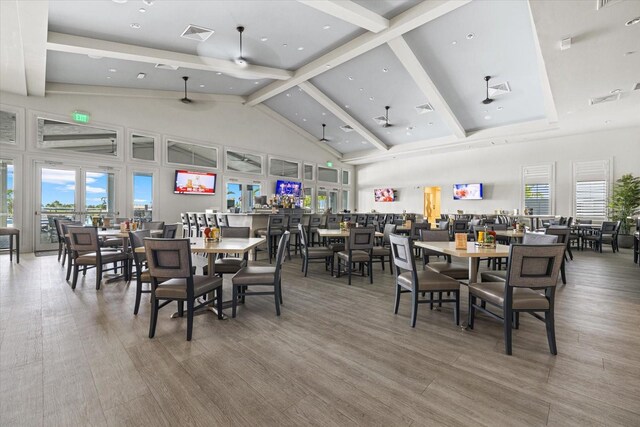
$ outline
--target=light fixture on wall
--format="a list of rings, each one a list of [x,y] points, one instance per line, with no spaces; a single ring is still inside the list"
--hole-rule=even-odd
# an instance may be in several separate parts
[[[186,104],[190,104],[192,101],[192,100],[188,98],[187,91],[187,82],[189,78],[188,76],[183,76],[182,78],[184,81],[184,98],[181,99],[181,103],[182,102]]]
[[[490,98],[489,97],[489,81],[491,78],[491,76],[485,76],[484,79],[486,83],[486,98],[481,102],[484,104],[489,104],[493,102],[494,100]]]
[[[239,57],[235,59],[235,63],[239,66],[241,67],[245,67],[249,64],[243,56],[243,38],[242,36],[245,28],[243,26],[239,26],[236,28],[239,33],[239,41],[240,53]]]
[[[328,142],[330,141],[326,138],[325,137],[325,131],[326,125],[324,122],[322,125],[322,138],[318,141],[323,142]]]

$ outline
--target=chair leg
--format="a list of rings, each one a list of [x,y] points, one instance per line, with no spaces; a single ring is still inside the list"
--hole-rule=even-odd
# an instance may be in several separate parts
[[[67,261],[67,267],[66,278],[67,282],[69,280],[71,276],[72,266],[72,259],[71,252],[69,252],[67,256],[68,260]]]
[[[548,310],[550,311],[545,312],[545,321],[549,346],[551,354],[557,355],[557,349],[555,336],[555,332],[554,315],[552,310]]]
[[[10,262],[12,262],[13,258],[13,235],[9,235],[9,248]]]
[[[430,292],[430,310],[433,310],[433,300],[434,296],[433,292]]]
[[[61,259],[62,259],[62,262],[61,264],[64,268],[67,257],[67,254],[66,245],[63,249],[63,255]]]
[[[350,260],[347,262],[348,278],[348,284],[350,287],[351,283],[352,269],[352,264]]]
[[[394,310],[394,314],[398,314],[399,305],[400,301],[401,293],[401,287],[398,285],[396,285],[395,301]]]
[[[238,294],[238,286],[234,285],[232,287],[232,318],[236,317]]]
[[[476,299],[469,291],[468,313],[468,321],[467,321],[469,330],[474,328],[475,308],[474,306],[476,302],[475,303]]]
[[[274,284],[274,298],[275,302],[276,314],[278,316],[280,316],[280,304],[279,293],[278,289],[279,285],[278,284]]]
[[[192,337],[193,326],[194,308],[194,301],[193,299],[189,299],[188,301],[187,299],[187,341],[191,341]]]
[[[368,272],[370,280],[370,284],[373,284],[373,269],[372,265],[373,265],[372,259],[370,259],[368,263]]]
[[[304,274],[305,266],[306,257],[303,256],[303,259],[301,265],[301,272],[303,272]]]
[[[150,319],[149,338],[153,338],[155,334],[156,328],[159,305],[158,301],[155,296],[155,295],[152,290],[152,309]]]
[[[77,282],[78,276],[78,271],[79,267],[78,265],[74,265],[73,268],[73,274],[72,285],[72,289],[75,290]],[[70,263],[69,266],[71,266]]]
[[[394,275],[393,274],[393,264],[391,256],[389,256],[389,266],[390,274]]]
[[[565,262],[563,259],[561,266],[560,271],[561,269],[561,276],[563,284],[567,285],[566,276],[565,266]]]
[[[216,302],[216,306],[218,317],[218,319],[223,319],[223,308],[222,304],[223,296],[223,287],[221,286],[217,288],[216,287],[215,294]]]
[[[184,301],[177,301],[178,315],[179,317],[183,317],[184,315]]]
[[[284,305],[283,304],[282,287],[281,280],[278,286],[278,290],[280,305]]]
[[[456,326],[460,325],[460,291],[454,291],[453,294],[456,298],[456,303],[453,315],[456,321]]]
[[[138,314],[142,291],[142,283],[139,277],[138,276],[136,287],[136,293],[134,309],[134,315]]]
[[[414,329],[415,327],[417,318],[418,302],[418,294],[416,291],[412,291],[412,306],[411,321],[411,325]]]
[[[572,251],[570,247],[570,245],[567,249],[567,251],[571,260],[573,260],[573,256]]]
[[[505,350],[505,354],[510,355],[512,354],[512,325],[513,327],[512,318],[512,311],[510,307],[504,307],[504,332]]]
[[[307,277],[308,271],[308,262],[309,262],[307,257],[305,257],[304,260],[303,265],[304,277]]]
[[[98,264],[97,266],[96,264],[96,290],[99,290],[100,288],[102,277],[102,264]]]
[[[442,307],[442,300],[443,294],[444,293],[440,292],[438,293],[439,297],[438,307]]]

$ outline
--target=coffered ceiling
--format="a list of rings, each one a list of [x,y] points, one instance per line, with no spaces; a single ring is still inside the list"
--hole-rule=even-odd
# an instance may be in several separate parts
[[[640,15],[640,2],[633,0],[613,1],[599,9],[597,0],[538,1],[514,0],[357,0],[209,1],[171,0],[1,1],[2,90],[41,97],[49,89],[64,93],[66,85],[83,85],[121,92],[123,88],[163,91],[178,102],[185,87],[181,76],[189,76],[189,93],[232,95],[251,108],[259,105],[312,141],[352,163],[368,162],[403,153],[451,151],[541,132],[574,133],[611,126],[640,126],[640,91],[631,90],[640,80],[640,24],[624,24]],[[590,106],[588,99],[613,92],[620,94],[617,101]],[[491,94],[493,102],[486,104],[485,76],[491,76],[490,86],[500,85],[500,90]],[[240,54],[238,26],[244,26],[242,55],[249,64],[243,67],[236,62]],[[197,26],[195,38],[180,37],[190,25]],[[571,49],[560,50],[560,39],[572,37]],[[323,122],[327,141],[321,141]],[[388,126],[383,118],[388,105]]]

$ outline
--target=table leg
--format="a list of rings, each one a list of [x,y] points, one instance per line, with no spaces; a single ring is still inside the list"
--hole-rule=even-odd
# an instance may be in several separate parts
[[[470,285],[477,282],[478,267],[479,263],[477,259],[469,256],[468,261],[468,269],[469,273],[468,284]],[[469,329],[466,321],[462,321],[460,324],[461,329],[465,330]]]

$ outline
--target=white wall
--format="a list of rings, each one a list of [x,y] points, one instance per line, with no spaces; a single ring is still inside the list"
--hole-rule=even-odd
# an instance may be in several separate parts
[[[417,155],[357,167],[357,209],[361,212],[368,212],[372,209],[382,212],[410,212],[423,213],[423,186],[442,186],[442,213],[455,213],[459,208],[469,213],[491,213],[498,209],[521,209],[521,166],[555,162],[555,215],[570,215],[572,211],[572,161],[583,161],[612,159],[614,180],[626,172],[640,177],[640,128],[629,128],[601,132],[544,139],[441,154]],[[484,183],[485,199],[478,201],[454,201],[452,195],[452,184],[457,183],[479,183]],[[398,201],[393,203],[377,203],[373,201],[373,188],[391,187],[398,190]]]
[[[135,97],[50,94],[44,98],[26,97],[0,92],[0,103],[25,109],[22,134],[26,142],[23,149],[16,150],[2,146],[0,156],[16,159],[16,226],[22,229],[23,250],[31,250],[33,241],[33,213],[36,209],[34,195],[36,191],[34,161],[53,160],[84,167],[111,166],[116,171],[117,187],[117,209],[124,215],[130,216],[130,175],[133,170],[149,170],[158,174],[154,204],[154,218],[176,222],[183,211],[201,211],[207,208],[222,209],[225,177],[245,178],[240,174],[225,174],[222,168],[224,148],[228,146],[265,154],[265,172],[269,154],[287,159],[323,165],[330,160],[337,169],[354,170],[352,166],[343,164],[330,154],[256,108],[245,106],[239,101],[198,102],[190,105],[183,104],[177,99],[152,99]],[[91,113],[91,124],[119,128],[125,141],[129,129],[176,137],[218,146],[220,151],[216,195],[212,197],[173,195],[174,166],[166,165],[163,152],[161,162],[154,164],[132,161],[125,156],[118,160],[95,156],[53,153],[36,148],[30,118],[37,111],[69,119],[74,109]],[[248,175],[247,179],[263,181],[266,195],[274,192],[276,178],[265,175],[256,177]],[[191,167],[196,170],[203,168]]]

